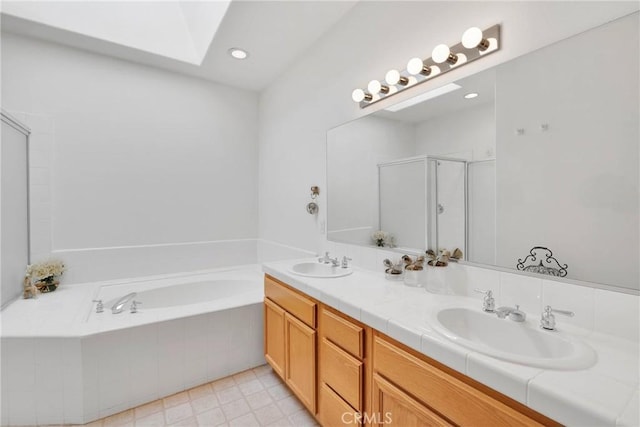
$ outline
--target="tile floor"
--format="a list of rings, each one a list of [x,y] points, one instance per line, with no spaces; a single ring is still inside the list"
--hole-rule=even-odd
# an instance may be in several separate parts
[[[203,427],[226,426],[250,427],[255,426],[318,426],[315,420],[272,370],[268,364],[196,387],[96,421],[85,425],[91,427],[114,427],[199,426]]]

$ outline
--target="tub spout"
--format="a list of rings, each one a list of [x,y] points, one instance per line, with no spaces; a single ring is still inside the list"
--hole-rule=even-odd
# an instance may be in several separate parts
[[[113,314],[117,314],[122,312],[126,303],[133,299],[137,294],[138,293],[133,292],[122,297],[116,301],[113,305],[111,309]]]

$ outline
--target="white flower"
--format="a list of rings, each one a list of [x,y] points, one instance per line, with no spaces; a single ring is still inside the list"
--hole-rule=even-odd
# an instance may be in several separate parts
[[[65,270],[65,266],[61,260],[49,260],[43,262],[32,264],[27,266],[26,272],[26,276],[37,279],[41,279],[49,277],[53,277],[62,275]]]

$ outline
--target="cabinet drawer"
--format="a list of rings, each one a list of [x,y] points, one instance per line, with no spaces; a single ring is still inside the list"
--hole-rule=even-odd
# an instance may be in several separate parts
[[[400,385],[403,391],[439,413],[444,414],[454,423],[460,425],[521,426],[541,426],[541,424],[490,396],[485,394],[434,366],[427,363],[404,351],[376,335],[373,345],[373,369],[392,383]]]
[[[331,341],[352,355],[361,359],[364,357],[363,344],[364,329],[358,326],[338,315],[330,311],[323,306],[320,311],[320,323],[322,330],[322,334]]]
[[[329,427],[349,425],[357,426],[361,425],[361,416],[359,412],[355,410],[350,406],[339,396],[324,383],[320,383],[319,398],[318,417],[323,427]]]
[[[321,380],[328,385],[349,404],[358,411],[362,410],[362,395],[363,363],[353,357],[323,337],[321,340],[320,361],[320,370]]]
[[[312,300],[287,287],[275,279],[265,275],[264,287],[265,291],[265,296],[275,302],[286,311],[292,314],[307,325],[313,328],[316,328],[316,303]]]

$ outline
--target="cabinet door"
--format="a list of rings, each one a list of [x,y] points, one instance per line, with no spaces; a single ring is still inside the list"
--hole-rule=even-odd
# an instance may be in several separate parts
[[[285,349],[286,365],[285,382],[309,410],[312,414],[316,414],[316,331],[288,313],[285,313]]]
[[[393,425],[401,427],[408,427],[453,426],[450,423],[405,393],[400,389],[374,372],[372,388],[373,396],[371,419],[373,426],[380,426]]]
[[[272,368],[281,378],[285,379],[285,311],[268,298],[264,300],[264,348],[265,358]]]

